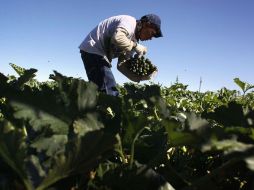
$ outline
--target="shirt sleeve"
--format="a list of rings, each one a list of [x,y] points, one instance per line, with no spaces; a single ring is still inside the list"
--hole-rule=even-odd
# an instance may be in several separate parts
[[[130,51],[136,46],[136,42],[133,41],[127,37],[128,35],[128,31],[125,29],[121,27],[119,27],[113,35],[111,39],[111,43],[112,43],[116,46],[123,51]]]

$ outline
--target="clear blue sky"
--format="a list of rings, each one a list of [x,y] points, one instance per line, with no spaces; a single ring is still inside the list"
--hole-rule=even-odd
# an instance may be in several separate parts
[[[188,90],[198,90],[201,77],[202,79],[201,91],[211,90],[216,91],[223,87],[230,89],[239,89],[234,83],[233,78],[237,77],[254,85],[254,0],[166,0],[162,1],[134,0],[125,1],[107,0],[88,1],[82,0],[0,0],[0,72],[7,74],[15,73],[9,65],[10,62],[26,68],[38,68],[37,79],[41,81],[47,80],[49,75],[55,70],[67,76],[80,77],[87,80],[83,64],[80,57],[78,46],[89,32],[102,20],[113,15],[128,14],[138,18],[148,13],[154,13],[160,16],[162,20],[162,30],[164,37],[141,43],[148,47],[148,56],[157,66],[159,71],[153,82],[168,86],[175,82],[178,75],[179,82],[189,85]],[[116,69],[116,60],[114,60],[112,70],[118,84],[130,81]]]

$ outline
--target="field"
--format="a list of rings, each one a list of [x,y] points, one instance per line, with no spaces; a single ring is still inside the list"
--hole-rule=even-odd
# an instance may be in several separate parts
[[[230,90],[223,88],[215,92],[194,92],[188,90],[188,86],[178,82],[168,87],[152,84],[141,85],[132,83],[127,83],[119,87],[120,97],[108,96],[98,92],[95,85],[81,79],[64,76],[56,71],[49,78],[48,82],[40,82],[34,79],[37,69],[27,69],[11,64],[17,73],[18,77],[0,74],[0,189],[9,190],[130,190],[168,190],[172,189],[181,190],[222,190],[226,189],[235,190],[254,190],[254,94],[252,90],[254,86],[235,77],[236,90]]]

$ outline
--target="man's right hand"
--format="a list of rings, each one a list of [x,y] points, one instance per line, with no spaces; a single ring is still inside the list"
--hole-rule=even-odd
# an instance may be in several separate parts
[[[143,55],[147,53],[147,47],[144,46],[140,44],[137,44],[137,45],[134,49],[138,55],[142,56]]]

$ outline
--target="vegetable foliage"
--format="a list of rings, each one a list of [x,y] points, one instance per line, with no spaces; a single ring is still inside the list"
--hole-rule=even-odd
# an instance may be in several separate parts
[[[95,85],[80,79],[64,76],[56,71],[49,78],[48,82],[38,82],[35,78],[36,69],[27,69],[11,64],[19,76],[6,76],[0,73],[0,189],[13,189],[40,190],[49,189],[54,190],[87,189],[92,190],[103,189],[107,190],[124,189],[178,189],[208,189],[254,189],[254,96],[251,85],[238,79],[233,79],[243,92],[243,96],[237,91],[224,88],[215,92],[194,92],[187,90],[188,86],[177,82],[169,87],[164,87],[156,84],[140,85],[129,83],[119,86],[120,96],[114,97],[99,93]]]

